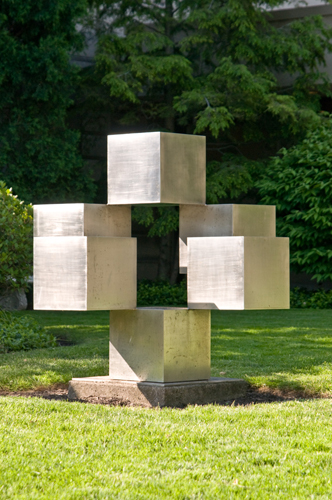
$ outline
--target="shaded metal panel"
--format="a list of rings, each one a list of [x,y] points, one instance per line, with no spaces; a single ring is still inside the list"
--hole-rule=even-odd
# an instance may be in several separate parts
[[[154,132],[150,133],[112,135],[108,136],[108,204],[127,204],[156,203],[160,203],[160,132]]]
[[[164,382],[191,380],[200,380],[209,379],[210,375],[210,351],[211,313],[209,310],[205,311],[184,310],[165,310],[164,315]]]
[[[51,236],[100,236],[131,237],[131,212],[130,207],[122,206],[110,206],[98,204],[59,204],[55,205],[34,205],[34,237]]]
[[[39,310],[86,310],[87,262],[87,237],[77,236],[75,237],[44,237],[34,238],[34,309]]]
[[[125,309],[132,309],[136,307],[137,281],[137,242],[136,238],[115,238],[89,237],[87,245],[87,310],[94,310]]]
[[[187,251],[187,237],[228,236],[258,236],[275,237],[275,206],[222,204],[222,205],[200,205],[195,206],[181,205],[180,210],[179,235],[179,261],[180,273],[186,274],[188,258]]]
[[[276,237],[276,213],[275,206],[263,205],[233,205],[233,236],[248,236],[271,237]]]
[[[110,311],[110,378],[118,380],[128,380],[158,382],[172,382],[205,379],[209,378],[210,372],[210,311],[190,311],[184,308],[140,308],[134,311]]]
[[[206,199],[206,140],[205,136],[198,136],[181,134],[167,133],[161,132],[161,203],[204,204]]]
[[[245,297],[245,309],[289,309],[290,274],[289,276],[289,238],[282,238],[246,237],[244,244],[244,251]]]
[[[33,208],[34,214],[34,237],[59,236],[84,236],[84,204],[53,204],[51,205],[35,205]]]
[[[192,309],[244,309],[244,237],[204,237],[202,238],[188,238],[188,306]]]
[[[109,354],[110,366],[110,370],[109,374],[112,379],[123,380],[133,380],[142,381],[146,380],[162,382],[164,369],[163,362],[163,311],[156,309],[147,311],[147,310],[138,309],[134,311],[110,311],[110,349]]]
[[[131,206],[113,206],[93,204],[84,204],[84,234],[88,236],[113,237],[131,237]]]

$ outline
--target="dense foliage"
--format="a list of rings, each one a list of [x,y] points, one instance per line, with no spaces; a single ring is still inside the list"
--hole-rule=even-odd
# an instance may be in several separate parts
[[[294,288],[290,293],[290,304],[291,308],[312,309],[332,309],[332,290],[308,290],[304,288]]]
[[[37,348],[54,347],[57,345],[56,341],[53,335],[49,334],[33,319],[28,316],[15,316],[11,313],[0,310],[0,353],[15,351],[28,350]]]
[[[26,288],[28,278],[32,273],[32,206],[25,204],[12,194],[12,190],[7,188],[4,183],[0,180],[0,295],[16,289]]]
[[[72,102],[71,97],[76,82],[77,70],[70,63],[70,51],[82,47],[82,41],[75,27],[78,16],[83,14],[85,6],[84,0],[59,0],[52,2],[45,0],[27,0],[23,1],[1,0],[0,5],[0,176],[26,202],[68,201],[92,200],[94,188],[89,176],[82,171],[83,163],[78,151],[78,134],[67,127],[66,122],[67,111]]]
[[[273,158],[266,171],[264,180],[260,184],[260,191],[263,203],[277,205],[277,235],[290,237],[291,267],[296,272],[305,272],[313,275],[318,282],[332,278],[332,145],[331,141],[332,131],[332,116],[325,119],[324,124],[311,131],[305,139],[297,145],[287,150],[281,150],[280,155]]]
[[[245,155],[255,142],[256,158],[264,158],[297,140],[310,127],[319,124],[320,96],[331,94],[328,79],[321,71],[326,52],[331,50],[332,30],[326,27],[319,17],[296,19],[281,27],[273,23],[271,8],[283,4],[283,0],[166,0],[162,2],[127,0],[90,0],[90,13],[84,21],[87,34],[96,33],[98,39],[95,69],[86,69],[80,102],[87,102],[97,117],[109,109],[114,130],[133,130],[134,124],[141,130],[165,130],[177,132],[208,134],[210,144],[215,144],[207,170],[207,201],[211,203],[242,198],[254,188],[255,180],[262,170],[263,163],[246,161]],[[135,209],[134,216],[139,222],[151,226],[151,234],[163,235],[174,229],[175,209],[163,209],[159,211]],[[292,76],[292,82],[284,89],[279,82],[284,73]]]
[[[167,282],[163,281],[152,282],[148,280],[143,280],[138,283],[137,298],[137,302],[139,307],[146,306],[150,307],[153,306],[164,306],[183,307],[187,307],[187,299],[186,280],[181,281],[179,285],[171,285]]]

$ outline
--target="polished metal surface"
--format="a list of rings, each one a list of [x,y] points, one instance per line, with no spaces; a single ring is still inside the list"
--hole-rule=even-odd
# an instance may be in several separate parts
[[[97,204],[87,204],[80,203],[76,204],[34,205],[34,237],[59,236],[89,236],[120,237],[131,237],[131,206],[112,206]]]
[[[161,132],[115,135],[108,136],[108,204],[112,205],[133,204],[178,204],[182,203],[191,204],[198,204],[205,203],[205,137]]]
[[[137,273],[136,268],[137,254],[135,238],[117,238],[74,236],[58,236],[54,237],[40,237],[34,238],[34,310],[96,310],[127,309],[136,308],[136,287]]]
[[[188,238],[188,307],[194,309],[209,309],[232,310],[255,309],[289,309],[289,243],[288,238],[250,237],[240,237],[212,237]]]
[[[231,236],[258,236],[275,237],[275,206],[254,205],[220,204],[222,205],[181,205],[179,219],[179,263],[180,273],[186,274],[187,270],[188,255],[187,246],[187,237],[194,237]]]
[[[210,378],[210,311],[191,311],[185,308],[139,308],[133,311],[110,311],[110,378],[118,380],[148,381],[155,382],[172,382],[192,380],[204,380]]]

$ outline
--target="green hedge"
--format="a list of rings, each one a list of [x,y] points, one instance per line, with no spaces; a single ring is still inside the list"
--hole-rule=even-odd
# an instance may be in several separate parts
[[[293,288],[290,293],[290,302],[291,308],[298,308],[321,309],[328,309],[332,308],[332,290],[325,291],[321,289],[317,290],[308,290],[304,288]]]
[[[0,353],[6,353],[4,352],[27,350],[38,348],[55,347],[57,344],[54,336],[49,334],[34,320],[28,316],[17,316],[17,317],[6,311],[0,310]]]
[[[187,301],[186,278],[180,284],[172,285],[164,281],[159,281],[155,282],[147,280],[143,280],[138,283],[138,291],[137,302],[139,307],[160,306],[187,307]],[[293,288],[290,293],[290,304],[291,308],[327,309],[332,308],[332,291],[326,291],[321,289],[309,291],[304,288]]]
[[[171,285],[165,281],[159,281],[155,282],[147,280],[143,280],[138,283],[137,298],[137,303],[139,307],[164,306],[183,307],[187,307],[187,299],[186,280],[181,281],[181,283],[176,285]]]

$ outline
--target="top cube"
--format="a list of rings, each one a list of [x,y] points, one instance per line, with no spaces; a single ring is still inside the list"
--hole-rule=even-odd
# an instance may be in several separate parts
[[[189,135],[159,132],[117,135],[108,136],[108,205],[145,204],[204,204],[206,197],[206,139],[202,136]]]

